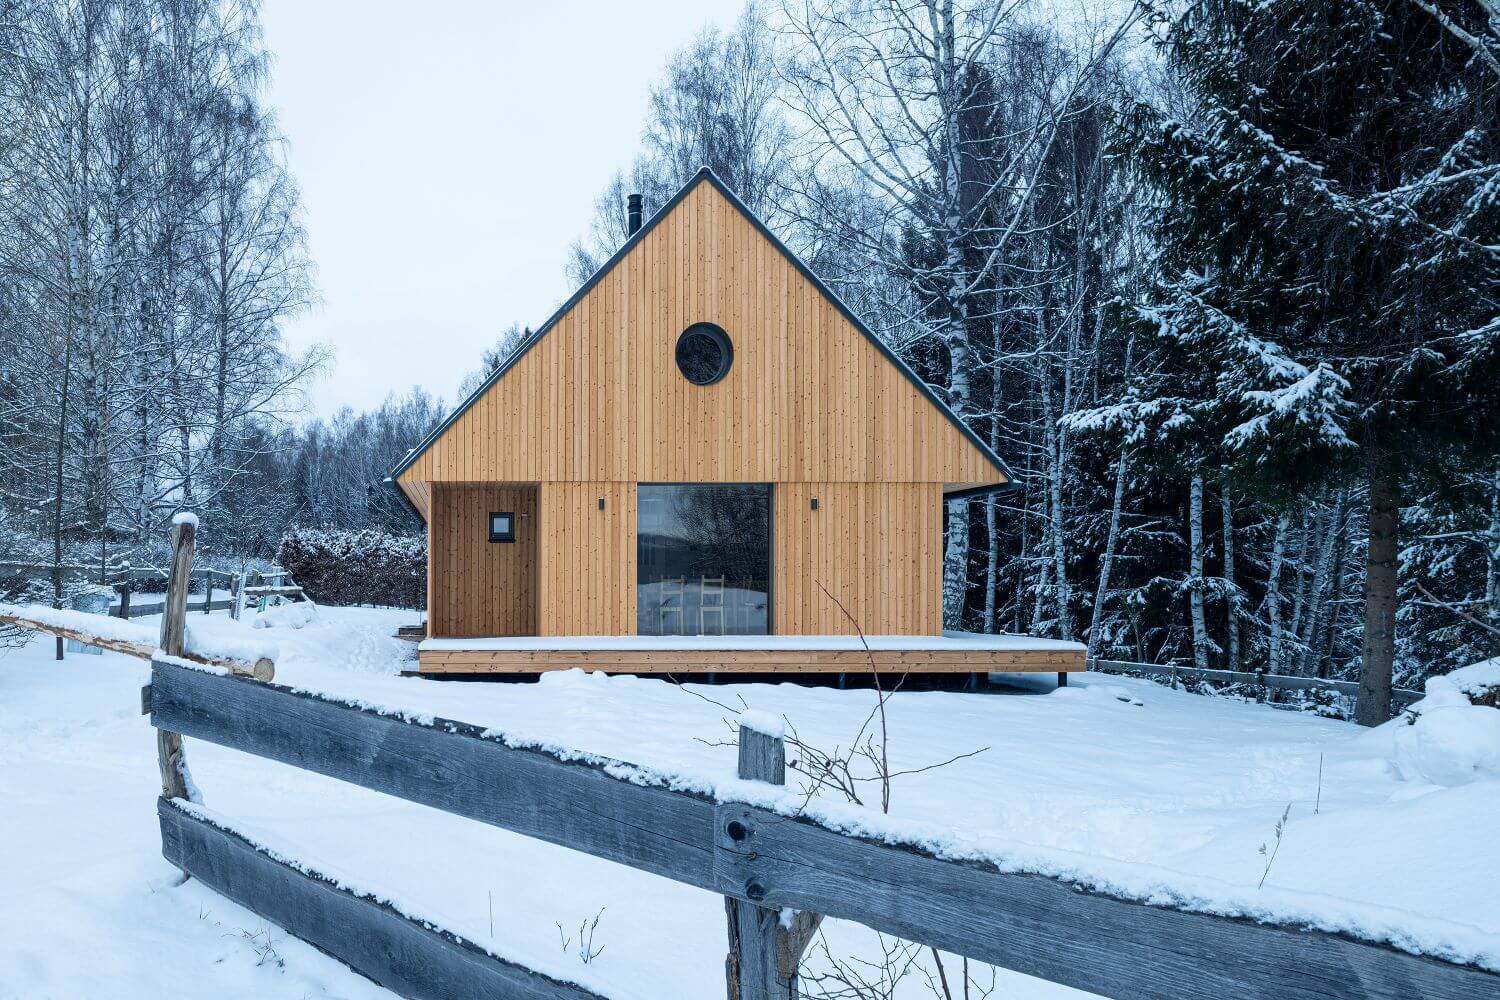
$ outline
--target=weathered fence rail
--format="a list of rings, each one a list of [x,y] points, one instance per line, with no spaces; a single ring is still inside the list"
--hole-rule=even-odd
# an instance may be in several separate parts
[[[54,568],[51,562],[0,560],[0,574],[9,573],[18,573],[41,576],[50,574]],[[158,578],[165,578],[167,572],[166,568],[147,566],[134,567],[126,565],[105,564],[103,571],[104,577],[111,578],[123,576],[155,574]],[[62,563],[55,567],[70,579],[96,577],[101,573],[100,564]]]
[[[543,750],[511,746],[471,725],[445,720],[415,722],[270,684],[158,662],[153,664],[150,705],[153,725],[336,778],[691,885],[761,909],[781,907],[855,921],[883,932],[1035,976],[1113,997],[1281,998],[1468,998],[1500,996],[1500,976],[1339,934],[1191,912],[1110,896],[1042,875],[1006,872],[987,864],[941,858],[917,844],[879,842],[839,832],[811,820],[671,789],[619,762],[569,759]],[[453,984],[492,959],[397,913],[375,912],[333,892],[326,879],[286,865],[167,801],[160,806],[165,856],[187,872],[405,995],[418,998],[481,995]],[[488,994],[546,998],[588,996],[574,987],[538,977]],[[741,1000],[786,995],[766,982],[748,985]],[[363,915],[342,930],[337,918],[358,911]],[[513,968],[483,975],[518,975]]]
[[[1116,674],[1144,674],[1188,681],[1207,681],[1215,683],[1252,685],[1271,690],[1325,690],[1351,696],[1357,695],[1359,684],[1352,682],[1312,677],[1204,668],[1091,658],[1087,663],[1088,670]],[[1422,692],[1411,689],[1393,688],[1391,694],[1392,709],[1397,712],[1425,696]]]
[[[175,800],[160,799],[158,805],[165,859],[224,895],[334,956],[405,997],[441,996],[447,1000],[493,1000],[501,997],[522,1000],[604,1000],[595,994],[503,960],[450,933],[403,914],[380,900],[350,891],[317,872],[278,860],[237,834],[187,811]]]
[[[131,618],[144,617],[164,613],[166,606],[165,600],[146,604],[138,604],[133,601],[124,607],[125,613],[121,615],[122,606],[118,603],[112,606],[111,613],[114,617]],[[207,609],[202,602],[189,604],[189,612],[224,611],[232,610],[234,606],[234,599],[212,600]]]

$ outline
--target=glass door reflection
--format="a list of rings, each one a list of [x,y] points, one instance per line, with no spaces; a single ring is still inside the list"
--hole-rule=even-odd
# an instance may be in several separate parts
[[[761,635],[769,634],[771,545],[769,484],[657,484],[638,487],[637,632],[642,635]]]

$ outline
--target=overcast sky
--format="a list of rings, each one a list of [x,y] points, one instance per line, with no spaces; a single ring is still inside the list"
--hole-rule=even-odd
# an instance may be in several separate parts
[[[649,85],[660,76],[666,57],[708,23],[729,27],[743,0],[653,0],[648,4],[551,0],[540,3],[434,0],[417,8],[384,0],[264,0],[266,43],[275,55],[269,99],[291,144],[287,156],[302,193],[322,304],[287,324],[287,341],[296,350],[321,341],[334,351],[333,371],[311,388],[312,412],[326,416],[344,405],[365,409],[416,384],[453,402],[458,382],[501,331],[513,322],[536,327],[572,292],[563,272],[568,246],[588,226],[594,200],[615,170],[627,165],[638,145]]]

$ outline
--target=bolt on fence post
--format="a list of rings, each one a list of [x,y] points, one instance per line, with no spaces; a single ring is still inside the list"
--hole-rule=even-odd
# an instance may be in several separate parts
[[[796,996],[795,971],[788,977],[779,975],[777,959],[777,932],[780,928],[779,909],[760,906],[731,897],[725,897],[730,949],[726,957],[726,975],[729,1000],[791,1000]],[[744,780],[762,781],[777,785],[785,784],[785,748],[783,739],[743,725],[739,728],[738,777]],[[766,888],[751,878],[745,893],[752,898],[763,897]]]
[[[726,958],[726,974],[729,1000],[794,1000],[797,996],[797,969],[802,954],[821,922],[821,916],[810,912],[796,912],[788,927],[782,922],[780,909],[725,897],[730,949]],[[742,724],[739,729],[738,778],[785,785],[785,745],[783,736],[769,734]],[[746,882],[745,893],[753,902],[764,898],[768,888],[754,875]],[[753,836],[753,831],[732,820],[728,835],[737,842]]]

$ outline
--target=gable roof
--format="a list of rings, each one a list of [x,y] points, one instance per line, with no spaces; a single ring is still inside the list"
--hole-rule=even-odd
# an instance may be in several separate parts
[[[709,183],[723,197],[856,329],[967,439],[1006,482],[948,493],[949,497],[969,496],[1013,488],[1014,476],[1000,457],[940,399],[931,386],[926,383],[770,230],[709,167],[705,166],[595,271],[585,283],[507,357],[500,366],[389,473],[385,480],[412,506],[397,483],[398,477],[420,459],[446,432],[576,306],[582,299],[700,184]]]

